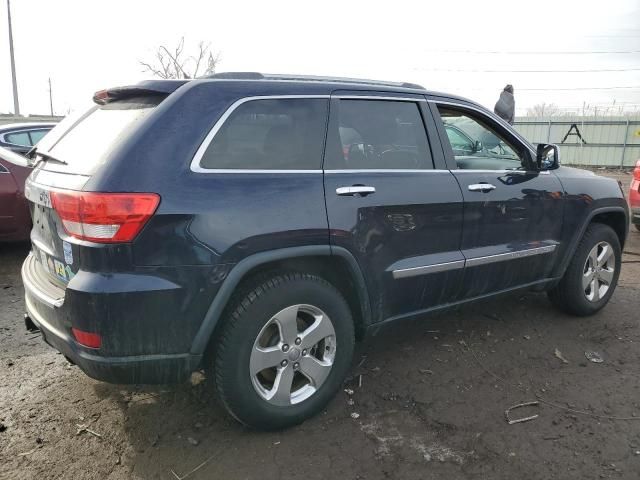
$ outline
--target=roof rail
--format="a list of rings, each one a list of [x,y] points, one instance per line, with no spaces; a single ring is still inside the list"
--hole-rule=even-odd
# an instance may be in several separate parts
[[[327,82],[344,83],[348,83],[366,85],[372,85],[387,86],[425,90],[424,87],[418,84],[406,82],[393,82],[374,80],[338,77],[303,75],[275,74],[264,74],[257,72],[223,72],[210,75],[202,78],[223,79],[248,80],[269,80],[292,81]]]

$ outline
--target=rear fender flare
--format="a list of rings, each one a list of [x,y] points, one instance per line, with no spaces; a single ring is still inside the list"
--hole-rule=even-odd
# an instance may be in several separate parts
[[[235,289],[250,271],[261,265],[276,261],[302,257],[338,255],[346,261],[358,291],[358,296],[363,316],[363,323],[366,328],[371,322],[371,312],[368,293],[363,275],[353,255],[346,249],[339,247],[332,247],[328,245],[317,245],[286,248],[257,253],[244,259],[234,266],[227,276],[208,309],[201,325],[192,343],[190,353],[197,355],[204,354],[217,325]]]

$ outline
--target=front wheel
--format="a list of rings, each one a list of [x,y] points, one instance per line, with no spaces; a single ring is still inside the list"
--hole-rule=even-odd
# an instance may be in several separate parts
[[[619,239],[611,227],[603,224],[593,223],[587,229],[581,240],[565,273],[559,284],[549,291],[548,295],[553,304],[565,312],[579,316],[585,316],[593,314],[603,308],[608,302],[615,290],[620,272],[621,262],[621,249]]]
[[[242,423],[255,428],[270,430],[284,428],[301,422],[322,410],[340,387],[349,370],[354,348],[354,328],[350,310],[344,298],[334,287],[323,279],[314,275],[295,273],[282,273],[256,285],[237,297],[224,321],[216,350],[213,368],[217,392],[228,412]]]

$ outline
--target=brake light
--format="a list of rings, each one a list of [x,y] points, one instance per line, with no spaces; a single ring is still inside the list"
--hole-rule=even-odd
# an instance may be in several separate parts
[[[93,100],[96,104],[103,105],[107,104],[111,99],[108,90],[101,90],[94,93]]]
[[[63,191],[52,191],[51,196],[52,205],[61,219],[66,233],[79,239],[100,243],[117,243],[133,241],[146,223],[156,210],[160,201],[160,196],[154,193],[107,193]]]
[[[86,347],[93,348],[100,348],[101,344],[101,335],[94,333],[86,332],[72,327],[72,332],[77,342]]]
[[[639,159],[636,163],[635,168],[633,172],[633,175],[634,179],[640,181],[640,161]]]

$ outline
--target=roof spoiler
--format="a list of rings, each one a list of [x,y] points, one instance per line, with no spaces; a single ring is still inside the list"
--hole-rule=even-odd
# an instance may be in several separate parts
[[[189,80],[151,80],[141,82],[135,85],[127,86],[115,87],[98,91],[93,96],[93,100],[96,104],[103,105],[118,100],[135,97],[146,96],[161,96],[166,97],[172,93],[181,86],[185,84]]]

